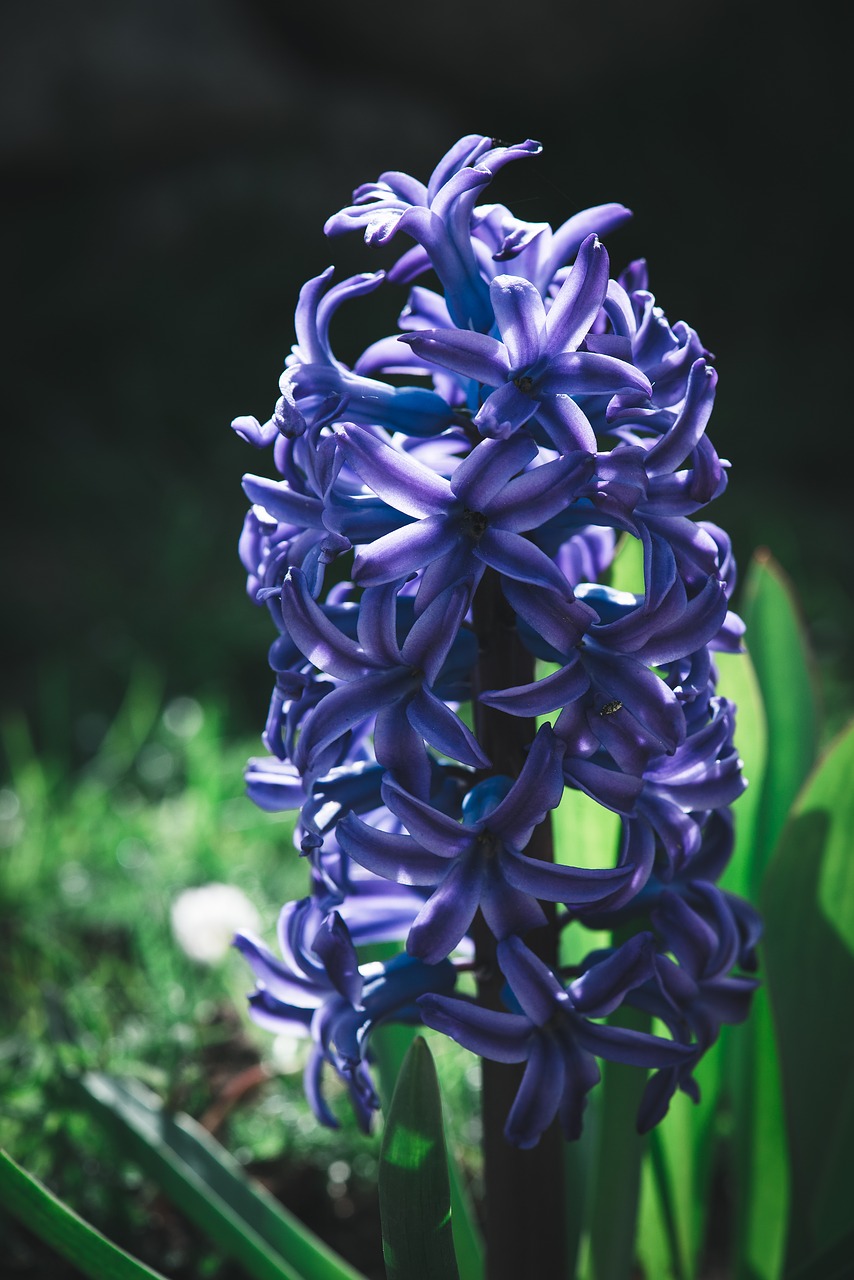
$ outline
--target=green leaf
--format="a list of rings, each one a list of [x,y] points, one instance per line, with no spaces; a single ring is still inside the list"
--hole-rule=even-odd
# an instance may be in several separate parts
[[[551,814],[555,863],[590,869],[613,867],[616,861],[621,829],[621,821],[618,815],[605,808],[580,791],[567,787],[564,791],[560,805]],[[591,950],[610,945],[610,931],[589,930],[579,922],[574,922],[562,931],[560,946],[560,964],[568,966],[580,963]]]
[[[461,1280],[484,1280],[484,1245],[469,1192],[462,1179],[454,1153],[448,1149],[448,1170],[450,1186],[453,1242]],[[401,1024],[390,1023],[376,1028],[371,1037],[371,1048],[375,1061],[383,1110],[388,1113],[396,1083],[415,1034],[415,1028]]]
[[[768,765],[768,728],[763,697],[751,655],[749,651],[739,654],[718,653],[714,657],[719,676],[718,692],[736,704],[735,741],[748,787],[734,802],[732,809],[735,825],[735,845],[732,858],[721,879],[721,888],[755,901],[756,892],[767,857],[765,851],[758,843],[757,832]]]
[[[766,984],[756,991],[747,1023],[723,1028],[722,1038],[730,1097],[732,1124],[732,1171],[735,1218],[735,1243],[733,1251],[733,1280],[779,1280],[785,1252],[788,1216],[792,1199],[781,1078],[776,1039]]]
[[[742,610],[746,624],[746,655],[716,654],[720,692],[738,704],[736,743],[744,764],[748,790],[734,803],[736,842],[732,859],[722,879],[722,887],[758,904],[760,889],[773,848],[796,792],[814,761],[820,729],[808,641],[790,583],[772,557],[765,550],[754,557],[748,569]],[[735,1216],[733,1258],[734,1280],[778,1280],[785,1250],[790,1188],[781,1082],[775,1037],[766,990],[758,990],[747,1024],[724,1028],[721,1038],[732,1121],[731,1170]]]
[[[650,1133],[650,1163],[659,1200],[658,1212],[667,1231],[670,1244],[670,1266],[674,1276],[694,1275],[705,1238],[712,1173],[717,1154],[717,1115],[720,1101],[722,1077],[720,1049],[716,1044],[703,1056],[694,1074],[700,1090],[700,1102],[695,1103],[680,1091],[673,1097],[666,1118]],[[663,1036],[668,1033],[663,1025],[654,1024],[653,1032]]]
[[[384,1253],[388,1280],[460,1280],[452,1240],[450,1195],[440,1093],[434,1062],[423,1035],[414,1039],[404,1061],[388,1114],[381,1147],[378,1182]]]
[[[782,1095],[774,1032],[765,987],[756,992],[748,1022],[724,1029],[718,1046],[710,1052],[723,1061],[732,1122],[731,1156],[734,1212],[733,1280],[778,1280],[783,1260],[789,1202],[789,1180]],[[757,903],[759,886],[768,858],[768,827],[764,826],[763,803],[769,751],[778,752],[785,743],[776,738],[770,741],[763,699],[750,651],[740,655],[718,654],[719,691],[737,704],[736,742],[748,782],[747,790],[734,802],[735,846],[732,859],[722,878],[721,887]],[[760,653],[765,649],[758,632],[763,624],[758,617],[752,632]],[[714,1158],[715,1150],[707,1149],[707,1159]],[[701,1096],[706,1100],[706,1091],[701,1081]]]
[[[680,1270],[679,1251],[671,1204],[668,1196],[669,1186],[654,1162],[655,1145],[651,1142],[642,1166],[641,1183],[641,1193],[637,1237],[637,1254],[644,1276],[653,1277],[657,1280],[684,1280],[684,1273]]]
[[[362,1276],[310,1231],[260,1184],[249,1178],[235,1159],[203,1127],[187,1115],[166,1113],[156,1095],[134,1080],[124,1080],[97,1073],[89,1073],[68,1083],[88,1111],[111,1126],[123,1150],[151,1176],[167,1197],[226,1254],[236,1259],[255,1280],[365,1280]]]
[[[766,925],[765,954],[781,1064],[792,1179],[792,1212],[787,1253],[788,1269],[798,1268],[851,1228],[851,1189],[854,1184],[854,1092],[850,1078],[854,1061],[854,1020],[849,1016],[854,985],[854,785],[854,721],[829,748],[806,783],[788,819],[767,876],[762,900]]]
[[[587,1246],[579,1268],[584,1280],[629,1280],[636,1254],[636,1230],[642,1166],[648,1143],[647,1135],[637,1134],[636,1118],[646,1081],[645,1074],[634,1067],[611,1061],[602,1063],[602,1082],[600,1088],[597,1151],[594,1164]],[[615,1024],[635,1030],[650,1031],[650,1015],[624,1005],[611,1020]],[[617,932],[615,942],[622,940]]]
[[[612,588],[634,594],[641,594],[645,593],[643,544],[638,539],[624,533],[618,542],[614,559],[608,574],[608,583]]]
[[[46,1243],[92,1280],[164,1280],[160,1275],[115,1245],[60,1200],[41,1183],[31,1176],[4,1151],[0,1149],[0,1204],[40,1239]]]
[[[780,566],[767,551],[757,552],[749,565],[741,608],[746,627],[746,642],[755,667],[765,709],[770,748],[755,836],[756,849],[751,868],[751,891],[758,892],[766,865],[799,789],[816,759],[821,735],[821,722],[812,655],[793,588]]]

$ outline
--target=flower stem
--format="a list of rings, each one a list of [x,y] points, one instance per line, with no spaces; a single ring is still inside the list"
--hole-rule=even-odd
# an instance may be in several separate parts
[[[565,1273],[565,1246],[562,1135],[554,1122],[532,1150],[520,1150],[507,1142],[502,1132],[524,1068],[482,1059],[482,1103],[484,1180],[486,1204],[486,1280],[517,1280],[524,1275],[562,1277]],[[480,690],[529,683],[534,677],[534,661],[519,640],[513,611],[504,598],[497,573],[487,569],[474,601],[474,624],[480,647],[474,682],[474,711],[477,736],[493,767],[484,774],[518,776],[536,729],[535,721],[511,716],[478,703]],[[504,982],[496,960],[496,941],[479,912],[474,927],[480,1003],[489,1008],[503,1009],[500,995]],[[549,925],[526,936],[526,944],[549,965],[557,966],[557,934],[553,910],[546,906]],[[525,855],[553,861],[550,820],[546,819],[535,831]]]

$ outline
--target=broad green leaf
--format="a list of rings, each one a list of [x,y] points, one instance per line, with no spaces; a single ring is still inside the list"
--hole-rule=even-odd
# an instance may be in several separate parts
[[[60,1200],[41,1183],[31,1176],[4,1151],[0,1150],[0,1204],[38,1237],[92,1280],[164,1280],[160,1275],[115,1245]]]
[[[782,1072],[792,1183],[792,1206],[787,1258],[789,1270],[801,1266],[851,1228],[851,1190],[854,1185],[854,1093],[850,1082],[854,1057],[854,1020],[849,1016],[854,985],[854,890],[849,870],[854,856],[854,721],[830,747],[808,779],[793,808],[768,871],[762,898],[766,927],[765,955]]]
[[[416,1036],[404,1060],[386,1120],[381,1149],[378,1179],[384,1255],[388,1280],[460,1280],[452,1240],[450,1194],[440,1092],[433,1058],[423,1036]]]
[[[799,789],[815,761],[822,734],[812,655],[793,589],[780,566],[767,551],[757,552],[749,565],[741,608],[746,627],[746,639],[756,672],[765,709],[770,748],[756,832],[756,852],[753,858],[751,888],[755,893],[761,884],[762,874]]]
[[[722,887],[757,904],[761,883],[785,814],[814,758],[818,731],[808,646],[794,597],[784,575],[766,551],[755,556],[748,569],[743,612],[747,626],[745,655],[716,654],[720,692],[737,703],[736,740],[749,788],[734,804],[736,842],[732,859],[722,879]],[[723,1029],[722,1046],[732,1123],[731,1161],[735,1217],[733,1263],[735,1280],[778,1280],[784,1250],[790,1191],[781,1088],[774,1033],[765,990],[759,989],[747,1024]],[[793,718],[805,717],[805,732],[792,752]]]
[[[254,1280],[363,1280],[360,1274],[309,1230],[259,1183],[249,1178],[235,1159],[204,1128],[187,1115],[166,1113],[155,1094],[133,1080],[124,1080],[91,1072],[68,1083],[89,1112],[110,1124],[124,1150],[150,1175],[172,1202],[229,1256],[237,1260]]]
[[[476,1220],[471,1197],[462,1179],[454,1153],[448,1149],[448,1170],[450,1186],[453,1242],[461,1280],[484,1280],[484,1252],[482,1236]],[[377,1027],[371,1038],[371,1048],[375,1059],[383,1110],[388,1113],[396,1083],[415,1034],[415,1028],[399,1024],[388,1024]]]

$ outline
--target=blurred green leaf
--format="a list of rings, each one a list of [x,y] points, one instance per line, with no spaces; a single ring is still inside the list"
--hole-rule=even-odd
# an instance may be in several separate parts
[[[735,826],[735,846],[731,860],[721,879],[721,888],[755,901],[755,888],[762,876],[753,864],[757,859],[764,865],[765,855],[757,846],[757,831],[768,764],[768,727],[762,694],[750,650],[740,654],[719,653],[715,655],[715,664],[719,672],[718,692],[732,701],[737,707],[735,740],[747,785],[746,790],[737,798],[732,807]]]
[[[567,787],[564,791],[560,805],[551,814],[555,863],[585,868],[601,868],[615,866],[621,830],[620,817],[598,804],[583,792]],[[591,950],[610,945],[610,931],[590,930],[577,921],[562,930],[560,945],[560,961],[563,966],[579,964]]]
[[[849,1016],[854,985],[854,896],[850,872],[854,851],[854,721],[825,752],[796,801],[768,871],[762,899],[766,925],[765,954],[782,1071],[792,1183],[792,1205],[787,1255],[788,1269],[800,1267],[851,1229],[851,1191],[854,1186],[854,1020]]]
[[[779,1280],[785,1251],[788,1214],[793,1204],[777,1041],[770,1009],[767,984],[755,992],[748,1022],[722,1029],[732,1125],[732,1180],[735,1217],[735,1240],[732,1252],[734,1280]]]
[[[654,1180],[661,1202],[659,1210],[671,1242],[671,1269],[675,1276],[695,1276],[706,1234],[712,1176],[718,1153],[718,1114],[721,1098],[723,1072],[720,1045],[714,1045],[702,1058],[694,1074],[700,1090],[700,1101],[696,1104],[680,1091],[675,1094],[665,1118],[650,1134],[650,1159]],[[667,1034],[665,1026],[655,1025],[652,1031],[663,1036]]]
[[[424,1036],[416,1036],[404,1060],[386,1121],[380,1157],[379,1190],[384,1255],[389,1280],[460,1280],[452,1240],[450,1192],[440,1093],[433,1059]]]
[[[636,1253],[636,1235],[643,1160],[648,1147],[648,1136],[637,1134],[636,1118],[646,1082],[644,1074],[633,1067],[614,1061],[602,1063],[602,1078],[598,1108],[598,1128],[590,1194],[589,1235],[579,1269],[585,1280],[621,1280],[630,1276]],[[624,1005],[608,1021],[633,1030],[650,1031],[651,1019],[648,1014]],[[618,930],[613,937],[618,946],[623,938]]]
[[[668,1194],[669,1188],[660,1171],[654,1165],[654,1145],[650,1143],[642,1168],[640,1204],[636,1245],[637,1256],[644,1275],[659,1280],[685,1280],[679,1259],[680,1254],[676,1233],[676,1227]]]
[[[608,573],[608,583],[613,589],[642,595],[645,591],[644,578],[644,559],[643,546],[640,540],[625,533],[618,542],[613,562]]]
[[[757,990],[747,1024],[724,1028],[719,1046],[711,1051],[719,1061],[723,1058],[733,1131],[731,1143],[735,1214],[734,1277],[755,1280],[778,1280],[784,1252],[789,1196],[789,1180],[781,1087],[774,1032],[765,988]],[[732,859],[721,880],[722,888],[756,902],[759,884],[768,858],[767,829],[763,827],[764,791],[770,749],[777,753],[785,741],[770,737],[762,694],[749,649],[744,655],[718,654],[715,659],[719,672],[719,691],[737,704],[736,742],[748,782],[747,790],[734,802],[735,844]],[[761,613],[756,619],[751,635],[761,653],[765,647],[760,633],[768,618]]]
[[[717,655],[721,692],[738,705],[736,740],[749,786],[735,803],[736,845],[721,886],[756,903],[772,852],[793,801],[816,756],[821,729],[810,647],[793,589],[778,563],[764,550],[755,554],[748,568],[741,611],[746,624],[746,655]],[[735,1216],[734,1274],[737,1280],[777,1280],[782,1265],[790,1200],[790,1186],[782,1092],[776,1040],[766,989],[758,990],[746,1025],[725,1028],[722,1038],[733,1130],[732,1149]]]
[[[746,626],[746,642],[755,668],[767,719],[770,748],[755,832],[755,850],[751,867],[750,891],[757,894],[766,866],[798,790],[815,762],[821,737],[821,719],[811,650],[795,593],[785,573],[767,550],[756,552],[748,568],[741,609]]]
[[[161,1276],[114,1244],[82,1218],[75,1213],[43,1185],[29,1174],[4,1151],[0,1149],[0,1204],[38,1237],[93,1280],[164,1280]]]
[[[90,1073],[69,1082],[76,1096],[88,1110],[110,1123],[124,1150],[128,1152],[171,1199],[223,1252],[239,1261],[249,1275],[259,1280],[363,1280],[362,1276],[319,1239],[258,1183],[249,1179],[237,1161],[190,1116],[166,1113],[156,1096],[135,1081]]]

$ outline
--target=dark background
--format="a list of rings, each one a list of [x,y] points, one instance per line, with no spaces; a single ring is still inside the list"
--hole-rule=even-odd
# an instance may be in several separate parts
[[[229,431],[235,414],[271,414],[300,284],[334,260],[343,274],[385,265],[357,236],[326,242],[321,226],[358,184],[396,167],[423,178],[460,133],[481,131],[509,141],[538,138],[545,153],[505,168],[488,195],[524,217],[559,223],[578,208],[613,199],[631,206],[636,219],[608,240],[615,272],[636,255],[649,259],[652,288],[671,320],[686,319],[715,353],[721,381],[711,437],[733,465],[730,490],[708,513],[732,532],[742,566],[756,547],[768,545],[799,590],[831,703],[839,713],[854,702],[847,662],[854,621],[849,493],[851,487],[849,242],[849,43],[820,3],[788,19],[778,6],[737,3],[466,3],[456,0],[383,8],[333,0],[312,7],[261,0],[51,0],[4,5],[0,19],[0,165],[5,273],[4,658],[3,713],[22,708],[46,747],[86,752],[141,666],[160,672],[165,692],[220,700],[231,732],[259,731],[268,699],[268,619],[246,599],[236,545],[245,507],[240,476],[271,465]],[[345,360],[392,326],[395,310],[375,315],[371,301],[343,312],[334,342]]]

